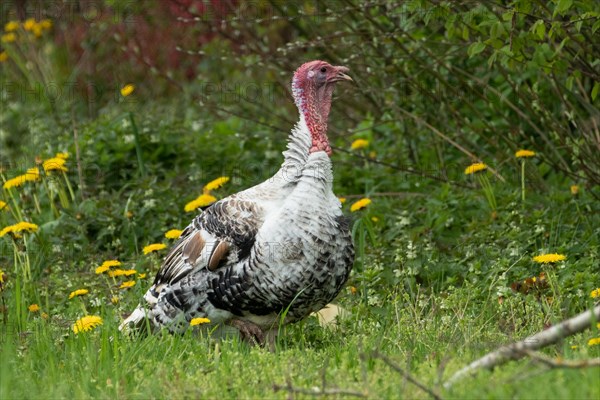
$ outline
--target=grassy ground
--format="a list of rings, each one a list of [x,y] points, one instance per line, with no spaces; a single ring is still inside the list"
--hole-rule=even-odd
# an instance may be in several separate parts
[[[527,159],[525,196],[522,201],[520,163],[509,153],[491,161],[506,178],[503,183],[485,171],[475,177],[463,175],[465,164],[449,170],[456,183],[448,184],[410,175],[336,151],[336,192],[347,197],[343,210],[354,217],[357,261],[349,284],[337,301],[348,313],[335,328],[319,326],[316,317],[283,329],[274,352],[250,347],[234,338],[218,341],[191,332],[181,337],[162,335],[130,341],[116,330],[122,315],[131,311],[150,283],[165,251],[143,255],[142,247],[153,242],[172,243],[162,235],[170,228],[183,228],[194,214],[182,211],[185,204],[200,194],[202,185],[221,174],[233,179],[213,194],[218,198],[264,180],[277,167],[283,143],[279,136],[266,132],[260,139],[239,137],[240,120],[204,125],[190,118],[150,112],[137,116],[146,173],[140,177],[132,125],[116,110],[108,110],[105,116],[80,127],[85,190],[81,191],[71,139],[54,136],[49,144],[33,143],[13,169],[4,172],[7,179],[33,165],[36,154],[46,159],[57,151],[69,150],[67,175],[53,172],[1,194],[11,209],[0,211],[2,227],[24,220],[38,224],[39,230],[22,238],[1,237],[2,286],[0,398],[186,398],[288,398],[290,388],[274,391],[274,385],[350,391],[373,398],[425,398],[429,396],[375,356],[375,351],[384,354],[429,388],[449,398],[599,398],[599,369],[550,369],[524,359],[461,381],[448,391],[440,387],[444,380],[464,365],[503,344],[526,337],[593,305],[590,291],[600,286],[599,257],[600,217],[598,203],[583,187],[573,196],[569,180],[552,173],[537,159]],[[600,356],[600,346],[588,346],[589,339],[600,336],[596,328],[544,350],[548,356],[577,360]],[[123,269],[135,269],[133,276],[110,278],[94,269],[108,259],[120,259]],[[104,323],[87,333],[74,334],[72,324],[84,315],[100,315]],[[372,142],[361,154],[391,160],[399,149]],[[531,257],[545,253],[563,253],[567,260],[552,264],[536,264]],[[351,214],[349,205],[364,195],[373,201],[364,209]],[[486,193],[479,188],[482,175],[491,181]],[[86,288],[87,294],[69,299],[70,292]],[[135,281],[133,288],[120,289],[123,281]],[[294,397],[312,397],[296,391]],[[378,197],[377,192],[396,193]],[[337,147],[349,147],[337,140]]]
[[[389,315],[377,317],[357,313],[343,322],[337,331],[322,330],[313,320],[288,328],[280,340],[275,354],[259,348],[251,348],[234,340],[216,341],[191,335],[180,337],[164,336],[132,341],[122,338],[116,328],[115,313],[107,309],[100,312],[106,321],[102,327],[87,335],[68,334],[68,326],[55,318],[46,321],[35,317],[29,319],[27,331],[4,340],[1,372],[2,398],[59,398],[63,397],[138,398],[187,397],[200,398],[287,398],[286,391],[274,392],[273,387],[291,382],[296,387],[308,389],[321,386],[325,378],[326,387],[358,392],[373,398],[428,398],[426,394],[408,382],[382,362],[369,356],[373,349],[386,354],[432,389],[436,388],[442,378],[472,359],[511,339],[497,330],[497,316],[489,306],[477,313],[460,310],[437,311],[405,307],[397,301],[389,305]],[[493,372],[483,372],[458,384],[450,391],[439,390],[444,398],[598,398],[598,369],[576,370],[550,370],[526,361],[512,363]],[[598,355],[597,350],[585,348],[586,336],[580,336],[549,350],[549,354],[560,354],[567,359],[580,359]],[[443,325],[442,314],[453,315],[454,328]],[[535,331],[534,325],[519,330],[520,336]],[[580,349],[570,350],[571,343],[580,344]]]

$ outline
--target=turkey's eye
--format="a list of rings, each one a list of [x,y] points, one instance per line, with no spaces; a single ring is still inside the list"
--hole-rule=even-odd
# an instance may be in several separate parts
[[[327,68],[326,67],[322,67],[320,71],[323,73],[327,72]]]

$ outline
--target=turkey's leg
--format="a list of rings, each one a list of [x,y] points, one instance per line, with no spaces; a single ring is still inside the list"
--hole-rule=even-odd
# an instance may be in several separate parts
[[[228,321],[229,325],[234,327],[239,330],[242,340],[252,345],[264,346],[265,342],[265,334],[261,328],[255,324],[251,322],[238,319],[232,319]]]
[[[279,332],[279,328],[272,328],[265,333],[265,340],[269,350],[271,353],[275,353],[276,348],[275,343],[276,345],[276,340]]]

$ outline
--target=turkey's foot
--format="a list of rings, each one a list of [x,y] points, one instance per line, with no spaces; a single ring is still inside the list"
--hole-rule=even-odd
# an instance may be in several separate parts
[[[265,334],[261,328],[255,324],[251,322],[238,319],[232,319],[227,323],[239,330],[242,340],[252,345],[258,345],[262,347],[265,343]]]

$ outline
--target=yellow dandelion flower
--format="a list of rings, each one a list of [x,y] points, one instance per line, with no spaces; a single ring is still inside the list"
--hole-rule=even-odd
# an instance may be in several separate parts
[[[33,18],[28,18],[23,24],[24,29],[27,31],[32,31],[37,24],[36,20]]]
[[[72,328],[73,332],[77,334],[81,332],[90,331],[103,323],[102,318],[98,316],[86,316],[76,321]]]
[[[138,273],[138,277],[139,279],[143,279],[146,278],[147,274],[145,273]]]
[[[180,237],[183,231],[181,230],[175,229],[171,229],[165,233],[165,237],[169,239],[176,239]]]
[[[595,298],[596,298],[600,297],[600,288],[598,288],[596,289],[591,291],[590,296],[590,297]]]
[[[134,275],[138,272],[137,271],[133,269],[125,270],[121,269],[117,269],[108,272],[108,276],[112,278],[112,277],[125,276],[129,276]]]
[[[111,303],[117,305],[120,300],[118,296],[112,296],[111,299]]]
[[[16,224],[8,226],[4,228],[0,231],[0,237],[1,237],[9,233],[16,234],[20,232],[37,232],[39,228],[36,224],[31,223],[22,221]]]
[[[123,97],[126,97],[130,95],[134,92],[135,88],[136,87],[132,84],[128,84],[121,88],[120,92]]]
[[[205,207],[215,202],[217,199],[213,196],[209,194],[203,194],[199,196],[199,197],[192,201],[186,204],[184,208],[185,212],[190,212],[195,210],[199,208]]]
[[[51,158],[43,162],[43,168],[46,173],[50,171],[58,170],[61,171],[66,172],[69,170],[64,166],[66,162],[66,159],[57,157],[54,158]]]
[[[43,32],[43,28],[42,27],[40,24],[37,23],[33,26],[32,31],[33,35],[38,38],[42,36]]]
[[[4,182],[3,187],[5,189],[9,189],[15,187],[19,187],[23,185],[26,181],[26,175],[21,175],[14,178],[9,179]]]
[[[101,274],[109,270],[109,267],[105,266],[100,266],[96,268],[95,271],[96,274]]]
[[[538,263],[552,263],[565,260],[567,256],[560,254],[553,253],[551,254],[546,254],[540,255],[533,257],[533,261],[537,262]]]
[[[96,274],[100,274],[105,272],[109,270],[112,267],[116,267],[122,265],[121,261],[115,260],[107,260],[103,262],[101,266],[97,267],[95,271]]]
[[[0,292],[1,290],[2,285],[1,284],[4,283],[7,278],[7,277],[3,270],[1,268],[0,270]]]
[[[2,210],[6,208],[8,211],[8,207],[7,203],[1,200],[0,201],[0,210]]]
[[[19,27],[19,21],[14,21],[14,20],[6,23],[4,27],[5,32],[11,32],[16,31]]]
[[[357,139],[352,142],[351,147],[352,150],[356,150],[365,148],[369,146],[369,141],[364,139]]]
[[[467,167],[464,172],[467,175],[473,174],[477,172],[485,170],[488,168],[486,164],[482,163],[474,163]]]
[[[4,236],[9,233],[13,233],[13,228],[12,226],[8,226],[0,230],[0,237]]]
[[[113,267],[121,266],[122,264],[120,261],[116,260],[107,260],[103,262],[101,266],[110,268]]]
[[[16,41],[17,37],[15,33],[13,32],[8,33],[4,34],[0,37],[0,41],[3,43],[11,43]]]
[[[65,159],[65,160],[69,158],[69,153],[67,152],[58,152],[60,153],[56,153],[55,158],[58,158]]]
[[[79,289],[70,293],[69,298],[70,299],[71,299],[78,296],[82,296],[89,293],[89,290],[85,289]]]
[[[347,199],[344,197],[338,197],[338,201],[339,200],[341,204],[343,204],[347,202]]]
[[[47,29],[48,30],[52,28],[52,21],[49,19],[44,19],[40,21],[39,24],[43,29]]]
[[[575,345],[573,345],[572,344],[571,349],[574,350],[578,349],[579,346]]]
[[[167,248],[166,247],[166,245],[161,243],[154,243],[156,244],[151,244],[143,248],[143,254],[147,254]]]
[[[600,345],[600,337],[596,337],[598,338],[593,338],[588,341],[587,345],[590,346]]]
[[[203,318],[199,317],[200,318],[193,318],[190,322],[190,326],[195,326],[203,324],[206,324],[211,322],[210,319],[206,318]]]
[[[122,283],[119,287],[119,289],[124,289],[133,287],[136,283],[136,281],[132,280],[131,281],[127,281]]]
[[[205,192],[209,192],[213,190],[215,190],[221,187],[230,180],[230,178],[225,176],[224,176],[217,178],[210,182],[205,185],[203,189]]]
[[[571,185],[570,187],[570,191],[573,196],[574,196],[578,195],[579,191],[579,186],[577,185]]]
[[[12,226],[14,227],[13,231],[16,232],[23,232],[21,231],[30,232],[37,232],[39,228],[38,225],[28,222],[22,221]]]
[[[355,202],[351,205],[350,211],[353,212],[357,211],[366,207],[370,204],[371,204],[371,200],[368,198],[363,198]]]
[[[41,314],[41,318],[45,320],[48,319],[49,315],[47,313],[43,312]]]
[[[108,276],[112,278],[125,275],[124,274],[125,270],[120,269],[116,269],[108,272]]]
[[[32,181],[36,181],[40,179],[40,174],[38,168],[33,167],[27,170],[25,174],[16,177],[8,180],[3,184],[3,189],[9,189],[13,187],[20,187],[26,182]]]
[[[2,51],[1,53],[0,51],[0,63],[5,62],[7,61],[9,57],[7,52],[6,51]]]
[[[380,221],[379,218],[374,216],[375,217],[371,217],[371,221],[375,223],[379,222]]]
[[[40,179],[40,172],[38,168],[36,167],[32,167],[34,168],[29,168],[26,172],[24,176],[26,181],[36,181]]]
[[[33,312],[31,313],[37,312],[41,309],[40,308],[38,304],[32,304],[28,306],[28,308],[29,312]]]
[[[515,157],[518,158],[526,158],[535,156],[537,154],[533,151],[529,150],[525,150],[521,149],[523,150],[519,150],[515,153]]]

